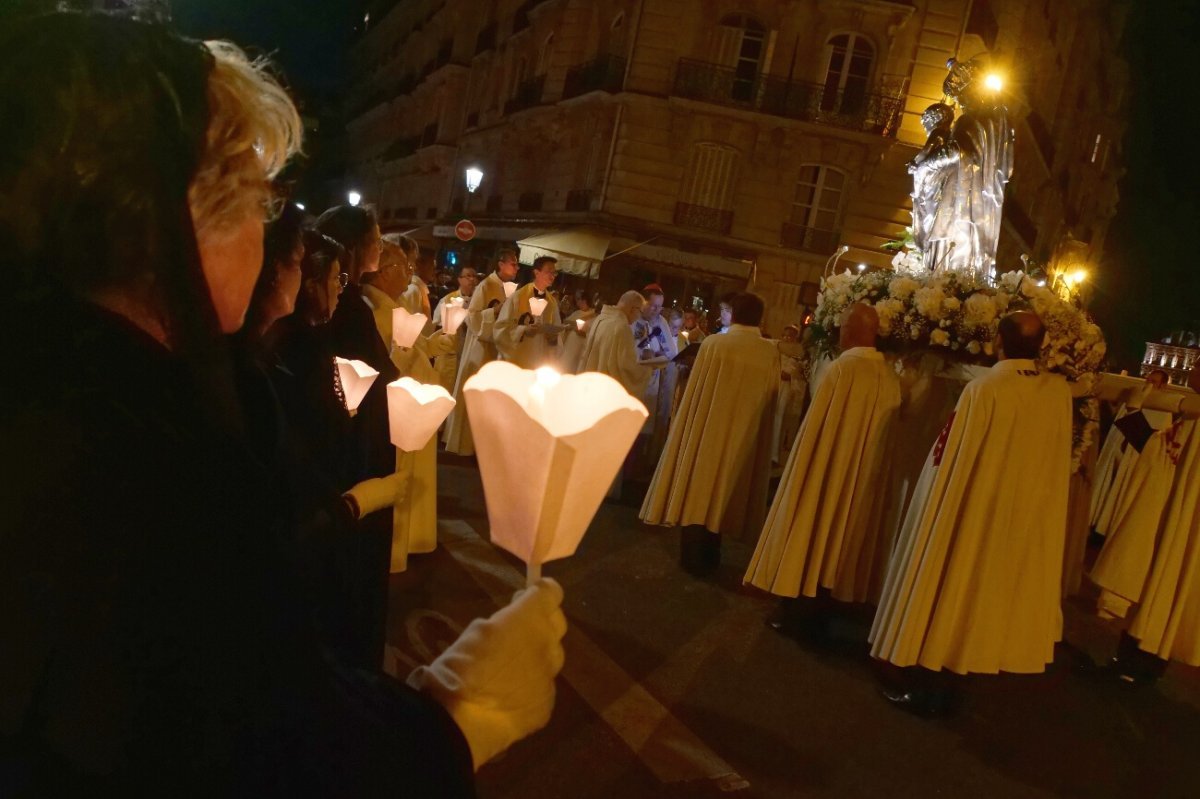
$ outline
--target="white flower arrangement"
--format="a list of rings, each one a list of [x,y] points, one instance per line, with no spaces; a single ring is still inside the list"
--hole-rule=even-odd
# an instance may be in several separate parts
[[[1090,380],[1103,364],[1106,348],[1103,332],[1073,303],[1019,271],[1001,274],[993,287],[954,273],[932,273],[917,271],[880,270],[856,274],[847,271],[823,279],[812,326],[813,360],[832,353],[838,320],[844,309],[859,301],[874,306],[880,318],[881,348],[905,355],[931,348],[947,357],[988,364],[994,359],[993,343],[1001,316],[1016,310],[1032,310],[1041,318],[1047,332],[1040,359],[1042,368],[1063,374],[1070,380]],[[1074,467],[1098,429],[1092,413],[1080,406],[1077,410]]]

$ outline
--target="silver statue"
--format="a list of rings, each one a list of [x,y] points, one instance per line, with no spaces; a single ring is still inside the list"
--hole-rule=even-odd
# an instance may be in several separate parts
[[[946,96],[955,100],[961,111],[956,121],[951,107],[943,103],[931,104],[921,116],[928,137],[925,145],[907,167],[913,177],[913,236],[926,268],[936,271],[951,270],[988,282],[994,277],[996,253],[1006,184],[1012,174],[1014,137],[1004,106],[999,103],[996,93],[984,85],[982,65],[978,61],[958,62],[951,58],[947,65],[950,71],[942,86]]]

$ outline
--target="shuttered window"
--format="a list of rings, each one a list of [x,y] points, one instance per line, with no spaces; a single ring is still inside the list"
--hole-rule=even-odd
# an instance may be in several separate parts
[[[685,179],[681,202],[713,209],[728,210],[731,206],[738,152],[732,146],[716,143],[701,143],[695,145]]]

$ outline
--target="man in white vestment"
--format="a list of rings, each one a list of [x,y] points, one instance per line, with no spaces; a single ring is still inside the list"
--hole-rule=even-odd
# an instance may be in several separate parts
[[[557,276],[557,259],[550,256],[540,256],[534,260],[532,268],[532,281],[514,292],[500,307],[494,328],[494,340],[501,358],[525,369],[534,369],[544,366],[560,367],[560,345],[561,322],[557,299],[548,291]]]
[[[504,286],[516,277],[519,266],[517,251],[503,248],[499,253],[495,270],[481,281],[471,298],[465,323],[466,331],[454,391],[456,405],[450,416],[445,429],[444,440],[448,452],[466,456],[475,454],[463,392],[464,383],[485,364],[497,358],[497,351],[493,338],[493,329],[498,309],[508,296]]]
[[[698,577],[712,573],[719,565],[721,535],[752,534],[760,530],[765,516],[771,460],[770,446],[781,370],[778,348],[759,330],[764,310],[763,300],[752,293],[741,293],[732,298],[732,324],[726,335],[707,339],[701,348],[640,512],[640,518],[650,525],[682,525],[681,566]]]
[[[656,461],[669,427],[672,395],[676,373],[669,366],[669,361],[678,354],[677,337],[672,334],[667,319],[663,316],[664,296],[662,289],[656,284],[650,284],[644,288],[642,293],[646,301],[640,317],[633,325],[636,346],[645,358],[667,359],[668,363],[653,372],[642,399],[649,413],[642,433],[650,439],[641,443],[646,447],[652,463]]]
[[[1072,398],[1064,377],[1042,372],[1035,363],[1046,331],[1035,313],[1018,312],[1002,318],[994,345],[1000,360],[988,372],[967,384],[950,420],[928,456],[897,540],[870,637],[873,657],[894,667],[922,667],[899,674],[885,694],[894,703],[918,713],[944,712],[949,695],[930,674],[948,670],[959,674],[1040,673],[1053,660],[1055,643],[1062,637],[1061,589],[1072,440]]]
[[[1122,634],[1117,654],[1109,670],[1113,676],[1124,682],[1145,684],[1154,682],[1163,674],[1169,660],[1200,667],[1200,420],[1200,395],[1191,394],[1166,398],[1181,419],[1178,434],[1182,444],[1159,525],[1147,538],[1152,555],[1128,631]],[[1188,384],[1193,392],[1200,392],[1200,370],[1199,366],[1191,371]]]
[[[629,291],[622,295],[615,305],[605,305],[599,315],[591,322],[580,360],[579,372],[601,372],[615,379],[634,397],[641,398],[653,370],[640,362],[631,327],[632,322],[640,316],[644,300],[641,294],[635,291]]]
[[[875,347],[879,324],[878,314],[869,305],[857,304],[847,310],[840,321],[839,355],[825,376],[802,423],[744,581],[784,599],[772,626],[784,633],[810,633],[823,638],[829,618],[823,599],[826,592],[840,602],[875,602],[878,597],[892,543],[884,533],[884,515],[887,492],[882,490],[889,446],[901,403],[901,388],[895,370]]]
[[[478,282],[478,274],[472,265],[465,265],[459,269],[457,277],[458,289],[449,293],[440,300],[433,313],[432,324],[436,327],[445,327],[444,311],[448,304],[461,300],[464,306],[468,306]],[[434,367],[438,374],[439,382],[448,392],[453,392],[460,357],[465,334],[465,325],[461,325],[455,333],[455,351],[436,357]]]

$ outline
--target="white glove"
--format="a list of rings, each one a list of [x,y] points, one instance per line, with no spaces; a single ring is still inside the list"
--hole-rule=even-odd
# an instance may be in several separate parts
[[[475,619],[452,645],[430,665],[417,668],[408,676],[407,684],[430,695],[446,708],[467,738],[476,770],[514,743],[548,724],[555,701],[554,679],[565,661],[561,640],[568,626],[561,610],[562,589],[555,580],[544,578],[516,594],[510,604],[487,619]]]
[[[352,500],[349,505],[357,510],[357,518],[362,518],[375,511],[394,505],[398,496],[406,486],[408,475],[395,473],[385,477],[369,479],[358,483],[342,496]]]

